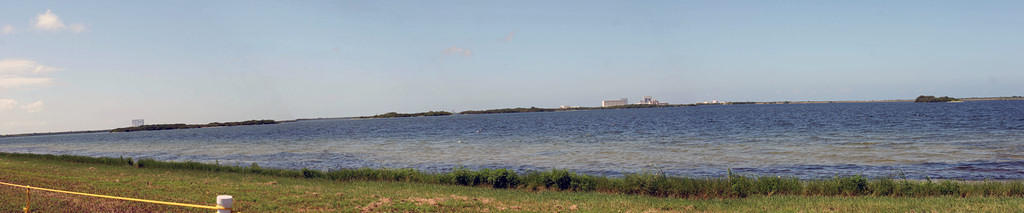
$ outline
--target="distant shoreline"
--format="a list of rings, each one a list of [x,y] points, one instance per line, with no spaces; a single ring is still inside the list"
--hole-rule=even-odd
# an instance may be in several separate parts
[[[595,110],[618,109],[684,107],[707,105],[742,105],[751,104],[756,105],[779,104],[817,104],[840,103],[884,103],[915,102],[915,99],[895,99],[891,100],[856,100],[834,101],[778,101],[744,102],[705,103],[687,104],[665,104],[661,105],[643,104],[634,104],[606,107],[577,107],[555,108],[540,108],[534,107],[526,108],[522,107],[481,110],[469,110],[456,113],[441,111],[434,111],[418,113],[397,113],[393,112],[369,116],[343,117],[317,118],[302,118],[290,120],[254,120],[238,122],[215,122],[207,124],[158,124],[145,126],[164,126],[185,127],[178,128],[136,129],[139,127],[132,127],[98,130],[71,131],[15,134],[0,135],[0,138],[71,134],[77,134],[111,132],[131,132],[122,130],[131,129],[131,131],[152,131],[174,129],[203,128],[213,127],[270,124],[275,124],[302,121],[348,119],[370,119],[387,118],[458,115],[481,114],[496,114],[517,113]],[[1008,96],[1006,97],[980,97],[960,98],[963,102],[982,101],[1024,101],[1024,96]]]
[[[52,132],[34,133],[24,133],[16,134],[0,135],[0,138],[13,137],[17,137],[40,136],[51,135],[74,134],[78,134],[97,133],[110,132],[111,129],[108,129],[104,130],[95,130],[73,131]]]
[[[834,101],[777,101],[755,102],[730,102],[725,104],[809,104],[832,103],[884,103],[907,102],[915,102],[915,99],[893,99],[891,100],[856,100]],[[1011,97],[980,97],[960,98],[960,100],[965,101],[1024,101],[1024,96],[1013,96]]]
[[[159,124],[145,125],[133,127],[127,127],[111,129],[99,130],[73,131],[38,133],[11,134],[9,135],[0,135],[0,138],[13,137],[41,136],[48,135],[79,134],[91,133],[118,132],[152,131],[162,130],[183,129],[206,128],[215,127],[238,126],[253,125],[276,124],[286,122],[293,122],[296,120],[285,121],[263,120],[247,120],[249,121],[231,122],[214,122],[206,124]]]
[[[272,120],[247,120],[249,121],[231,122],[216,122],[205,124],[162,124],[146,125],[130,127],[118,128],[110,130],[110,132],[123,132],[146,131],[166,130],[179,129],[207,128],[212,127],[241,126],[254,125],[276,124],[279,122]]]
[[[547,112],[570,111],[593,110],[618,109],[647,108],[657,108],[680,107],[695,106],[698,104],[627,104],[629,105],[624,105],[605,107],[575,107],[553,108],[539,108],[535,107],[525,108],[520,107],[516,108],[489,109],[487,110],[472,110],[464,111],[457,113],[462,115],[473,114],[493,114],[516,113],[539,112]]]

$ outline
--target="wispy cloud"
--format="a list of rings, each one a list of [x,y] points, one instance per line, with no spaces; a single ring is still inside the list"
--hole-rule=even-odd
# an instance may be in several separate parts
[[[16,76],[12,77],[8,77],[0,76],[0,88],[6,89],[35,86],[44,86],[52,84],[53,80],[51,78],[35,77],[18,77]]]
[[[452,46],[442,51],[442,53],[450,55],[457,55],[470,56],[473,54],[472,50],[461,48],[454,46]]]
[[[1,28],[0,29],[0,35],[2,35],[11,34],[15,32],[15,28],[13,26],[9,25],[5,25]]]
[[[508,33],[504,38],[503,40],[507,42],[512,40],[512,38],[513,40],[516,34],[517,33],[513,31],[513,32]]]
[[[10,110],[16,107],[18,102],[12,99],[6,99],[0,98],[0,112],[2,112]]]
[[[34,61],[25,59],[2,59],[0,62],[0,75],[7,74],[38,74],[61,70],[58,68],[44,65]]]
[[[86,30],[86,26],[82,24],[72,24],[71,26],[70,24],[69,30],[73,32],[78,33],[82,32]]]
[[[41,101],[37,101],[21,106],[21,109],[25,110],[27,112],[31,113],[40,112],[42,111],[44,107],[44,103]]]
[[[44,65],[31,60],[21,59],[4,59],[0,61],[0,89],[4,89],[24,87],[35,86],[43,86],[51,84],[54,81],[50,78],[41,75],[51,72],[60,70],[60,68]]]
[[[42,13],[37,16],[34,23],[34,28],[45,31],[54,31],[52,32],[67,30],[74,32],[80,32],[85,31],[86,28],[85,25],[80,24],[76,24],[66,25],[64,23],[60,18],[60,17],[53,13],[48,8],[45,13]]]
[[[0,127],[5,130],[14,129],[23,129],[27,127],[37,128],[46,126],[48,123],[44,121],[36,120],[23,120],[19,121],[9,121],[1,123],[0,122]]]

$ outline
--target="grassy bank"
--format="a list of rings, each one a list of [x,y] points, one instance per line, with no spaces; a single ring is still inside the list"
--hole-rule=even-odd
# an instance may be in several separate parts
[[[294,178],[317,179],[336,181],[382,181],[489,187],[499,189],[516,189],[530,191],[553,191],[598,192],[618,194],[632,194],[665,197],[692,198],[740,198],[754,195],[843,196],[882,196],[905,197],[946,196],[971,197],[1024,197],[1024,181],[998,181],[908,180],[904,178],[879,178],[871,179],[860,176],[843,176],[822,180],[800,180],[796,178],[771,176],[753,177],[734,174],[716,178],[695,178],[667,176],[663,174],[629,174],[620,178],[579,174],[565,170],[552,170],[521,174],[505,169],[491,169],[473,170],[459,169],[446,173],[427,173],[412,169],[373,169],[369,168],[326,171],[304,169],[293,170],[262,168],[255,164],[244,166],[234,166],[187,162],[167,162],[148,159],[134,160],[130,158],[99,158],[79,156],[0,153],[0,157],[14,157],[97,164],[137,168],[152,168],[260,175]]]
[[[189,163],[170,163],[150,161],[131,161],[127,159],[13,154],[0,154],[0,181],[85,192],[177,202],[201,204],[211,204],[217,194],[230,194],[236,197],[236,209],[245,212],[288,212],[303,211],[326,212],[424,212],[537,211],[668,212],[695,211],[725,212],[746,211],[862,211],[866,212],[889,211],[907,212],[954,211],[1011,211],[1024,208],[1024,198],[996,195],[900,197],[892,196],[841,196],[763,195],[751,193],[747,198],[717,198],[689,199],[594,192],[579,192],[557,191],[556,187],[527,190],[496,189],[493,185],[472,187],[455,185],[418,183],[416,177],[441,180],[443,175],[428,175],[407,170],[353,170],[345,181],[332,180],[327,173],[231,167]],[[33,196],[34,210],[42,212],[56,212],[67,210],[108,212],[113,211],[194,211],[195,209],[161,206],[41,192],[34,192]],[[0,186],[0,212],[19,211],[24,204],[23,190]],[[526,174],[522,183],[530,182]],[[338,178],[341,173],[332,173]]]

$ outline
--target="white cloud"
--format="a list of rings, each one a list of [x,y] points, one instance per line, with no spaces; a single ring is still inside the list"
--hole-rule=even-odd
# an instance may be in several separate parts
[[[5,25],[1,28],[0,29],[0,34],[6,35],[7,34],[11,34],[15,32],[15,28],[13,26],[9,25]]]
[[[0,112],[6,111],[12,109],[17,105],[17,101],[16,101],[12,99],[6,99],[0,98]]]
[[[0,88],[5,89],[24,87],[35,86],[44,86],[49,85],[53,82],[51,78],[39,77],[29,77],[7,76],[0,76]]]
[[[30,103],[22,105],[18,107],[18,101],[12,99],[8,99],[0,98],[0,112],[5,112],[16,108],[19,108],[27,112],[32,113],[41,112],[45,105],[43,101],[37,101]]]
[[[61,70],[59,68],[43,65],[31,60],[21,59],[4,59],[0,61],[0,75],[5,74],[37,74],[49,72]]]
[[[46,12],[38,15],[37,16],[34,23],[34,28],[41,30],[48,31],[56,31],[69,30],[73,32],[81,32],[85,30],[85,26],[81,24],[72,24],[69,26],[64,24],[60,17],[50,11],[52,10],[47,9]]]
[[[60,68],[44,65],[31,60],[19,59],[4,59],[0,61],[0,89],[15,88],[33,86],[43,86],[51,84],[53,81],[52,79],[41,75],[47,73],[60,70]]]
[[[472,50],[461,48],[454,46],[452,46],[442,51],[442,53],[450,55],[457,55],[470,56],[473,54]]]
[[[43,110],[44,104],[42,101],[37,101],[35,102],[34,102],[21,106],[21,109],[25,110],[27,112],[32,113],[39,112]]]
[[[52,13],[48,8],[45,13],[38,15],[35,22],[35,28],[43,30],[56,31],[64,29],[66,27],[57,15]]]

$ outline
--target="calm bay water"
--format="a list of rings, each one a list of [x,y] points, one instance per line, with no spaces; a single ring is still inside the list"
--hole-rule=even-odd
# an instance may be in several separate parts
[[[730,168],[742,174],[797,176],[803,178],[824,178],[840,175],[890,176],[902,172],[911,178],[996,179],[1024,179],[1024,100],[956,103],[880,103],[704,106],[693,107],[607,110],[354,120],[344,119],[306,121],[269,125],[121,133],[99,133],[0,138],[0,152],[63,154],[94,156],[148,158],[160,160],[214,162],[248,165],[254,162],[264,167],[333,169],[366,167],[415,168],[430,171],[445,171],[462,166],[469,168],[510,168],[522,171],[562,168],[584,173],[604,175],[659,171],[678,176],[721,176]]]

